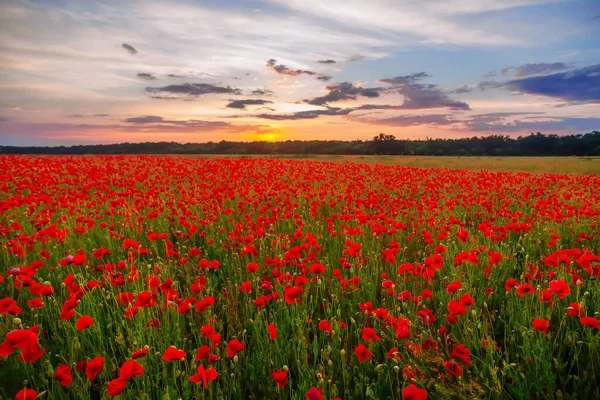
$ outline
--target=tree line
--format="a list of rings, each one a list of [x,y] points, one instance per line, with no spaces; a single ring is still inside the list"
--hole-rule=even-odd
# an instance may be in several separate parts
[[[392,135],[382,133],[367,141],[357,140],[350,141],[324,140],[303,141],[293,140],[274,142],[233,142],[229,141],[198,143],[156,142],[39,147],[0,146],[0,154],[61,154],[65,155],[86,154],[252,154],[264,155],[297,154],[399,155],[468,156],[600,156],[600,130],[587,133],[562,136],[537,133],[515,138],[499,135],[465,138],[446,139],[400,140]]]

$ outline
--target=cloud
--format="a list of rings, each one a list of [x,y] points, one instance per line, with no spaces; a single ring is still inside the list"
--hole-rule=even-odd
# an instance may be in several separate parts
[[[269,59],[266,64],[267,67],[278,74],[282,75],[293,76],[305,75],[314,76],[319,80],[326,81],[330,79],[331,77],[314,72],[314,71],[298,69],[291,69],[285,65],[276,63],[278,62],[274,59]]]
[[[65,115],[65,117],[70,118],[82,118],[85,116],[81,114],[71,114],[69,115]]]
[[[524,117],[528,121],[517,120],[510,122],[505,122],[505,117],[523,114],[543,114],[541,113],[493,113],[473,116],[473,118],[464,123],[470,130],[478,132],[495,132],[502,133],[536,131],[567,131],[571,133],[576,133],[597,130],[600,126],[600,118],[549,117],[541,115],[536,117]],[[537,118],[542,120],[534,121],[529,121],[533,118]]]
[[[9,118],[5,117],[1,117],[0,115],[0,122],[8,122],[9,120]]]
[[[149,73],[137,73],[137,77],[146,80],[157,80],[157,78],[153,75]]]
[[[379,82],[385,83],[394,86],[410,84],[415,82],[419,80],[431,77],[430,75],[425,72],[421,72],[403,76],[399,76],[392,78],[388,78],[380,79]]]
[[[262,114],[256,115],[253,117],[265,119],[281,121],[286,120],[295,120],[314,119],[324,115],[328,116],[347,115],[355,110],[352,108],[328,108],[324,110],[314,110],[302,111],[289,114]]]
[[[97,117],[107,117],[110,115],[108,114],[98,113],[100,114],[95,114],[92,116]]]
[[[477,84],[478,89],[482,90],[494,89],[503,87],[503,83],[494,81],[482,81]]]
[[[328,60],[318,60],[317,63],[322,64],[336,64],[336,61],[331,59],[326,59]]]
[[[146,123],[150,123],[163,122],[164,121],[162,117],[158,116],[142,116],[140,117],[133,117],[125,119],[124,121],[130,123],[139,123],[141,124]]]
[[[354,54],[348,58],[346,62],[349,63],[358,62],[362,61],[366,59],[366,56],[359,54]]]
[[[256,89],[252,90],[251,94],[253,95],[262,96],[269,96],[273,94],[274,92],[265,88],[266,89]]]
[[[503,74],[514,73],[514,77],[520,78],[535,75],[542,75],[564,70],[569,69],[569,67],[567,64],[560,62],[554,63],[530,63],[526,64],[516,67],[507,67],[500,70]]]
[[[454,90],[453,93],[460,94],[468,93],[473,91],[474,90],[473,88],[466,85],[464,85]]]
[[[184,97],[197,97],[203,95],[215,93],[218,94],[234,94],[238,95],[243,93],[240,89],[229,86],[221,86],[213,84],[199,83],[185,83],[181,84],[177,84],[160,87],[145,87],[146,92],[153,94],[152,98],[161,99],[176,99]]]
[[[247,104],[248,105],[261,105],[273,103],[271,101],[259,99],[234,100],[229,99],[230,103],[226,105],[227,108],[242,109],[246,109]]]
[[[594,103],[600,103],[600,64],[596,64],[585,67],[548,75],[534,76],[521,79],[511,80],[502,84],[506,89],[521,93],[539,95],[560,99],[571,102]]]
[[[126,43],[123,43],[121,47],[128,51],[131,55],[134,55],[138,53],[138,51],[132,46]]]
[[[304,102],[313,105],[324,105],[328,103],[344,100],[355,100],[359,96],[371,98],[379,97],[380,92],[384,90],[383,88],[366,88],[355,86],[349,82],[342,82],[342,83],[330,85],[326,87],[329,93],[324,96],[322,96],[304,100]]]
[[[426,45],[444,45],[495,46],[511,44],[523,44],[524,40],[514,29],[512,23],[505,26],[497,26],[485,23],[490,19],[469,17],[478,14],[541,3],[547,0],[513,0],[509,1],[495,0],[429,0],[425,2],[389,0],[329,0],[325,2],[321,0],[269,0],[280,6],[289,8],[306,14],[310,14],[319,19],[332,21],[336,25],[346,26],[351,29],[381,32],[390,36],[394,35],[406,41],[414,40]]]

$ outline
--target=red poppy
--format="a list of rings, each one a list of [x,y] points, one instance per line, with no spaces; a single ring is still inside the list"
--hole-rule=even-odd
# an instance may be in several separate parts
[[[120,377],[110,381],[107,388],[107,394],[112,397],[116,396],[125,390],[127,384],[127,380],[128,379]]]
[[[134,359],[140,358],[145,356],[148,354],[148,350],[145,346],[144,348],[137,350],[133,352],[131,358]]]
[[[212,368],[205,369],[202,364],[197,368],[197,373],[189,377],[188,380],[195,383],[203,382],[204,388],[208,388],[208,382],[215,380],[218,376],[217,371]]]
[[[461,368],[456,362],[452,361],[444,361],[444,365],[447,371],[451,374],[455,376],[459,376],[463,374],[463,370]]]
[[[94,321],[92,318],[86,315],[82,315],[84,316],[79,317],[77,321],[75,326],[77,330],[82,330],[86,329],[92,325],[93,325]]]
[[[599,321],[595,318],[587,316],[585,316],[580,319],[581,324],[587,327],[591,327],[596,329],[600,329],[600,321]]]
[[[532,327],[537,330],[541,331],[546,335],[550,326],[550,325],[549,321],[536,319],[532,323]]]
[[[360,344],[355,347],[354,351],[357,357],[359,362],[362,363],[367,360],[370,360],[371,355],[369,350],[364,346],[364,345]]]
[[[177,361],[183,360],[186,356],[186,352],[182,350],[180,350],[173,346],[168,347],[163,354],[162,358],[168,362]]]
[[[237,353],[244,349],[245,345],[239,341],[235,339],[234,339],[230,341],[229,342],[227,348],[227,353],[230,358],[234,357]]]
[[[58,381],[60,385],[65,387],[69,386],[72,382],[72,374],[69,366],[65,364],[61,365],[60,365],[56,368],[54,378]]]
[[[569,286],[565,281],[561,280],[554,280],[549,283],[549,291],[556,295],[561,299],[570,294],[570,288]]]
[[[15,400],[33,400],[37,398],[38,394],[35,390],[26,388],[24,388],[19,391],[15,396]]]
[[[104,358],[100,356],[99,356],[87,362],[85,370],[86,377],[90,380],[94,380],[95,379],[97,375],[101,373],[104,367]]]
[[[368,327],[364,327],[362,331],[362,339],[365,341],[369,341],[373,340],[380,341],[381,339],[375,332],[372,328]]]
[[[286,386],[288,383],[287,374],[288,376],[288,371],[286,370],[277,370],[279,371],[274,371],[272,372],[272,376],[273,380],[277,383],[278,387],[278,388],[282,388]]]
[[[272,340],[276,340],[277,338],[277,331],[274,323],[270,323],[266,328],[268,332],[270,337]]]
[[[314,387],[311,387],[305,395],[305,398],[308,400],[322,400],[323,398],[322,392],[318,389]]]
[[[119,378],[129,379],[135,376],[143,376],[144,370],[141,364],[134,360],[130,360],[123,363],[119,371]]]
[[[402,399],[405,400],[426,400],[427,398],[427,391],[423,389],[419,389],[418,387],[413,384],[410,385],[402,390]]]

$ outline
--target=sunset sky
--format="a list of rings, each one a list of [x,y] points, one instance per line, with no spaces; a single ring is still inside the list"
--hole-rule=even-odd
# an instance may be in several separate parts
[[[596,0],[366,0],[118,1],[35,1],[4,0],[0,1],[0,145],[60,145],[155,141],[195,142],[306,139],[369,139],[381,131],[400,138],[457,137],[497,134],[516,136],[535,132],[566,134],[600,130],[600,2]]]

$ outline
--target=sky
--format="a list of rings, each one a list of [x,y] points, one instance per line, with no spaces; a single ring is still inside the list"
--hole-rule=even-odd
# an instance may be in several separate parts
[[[368,140],[382,132],[403,139],[448,138],[495,135],[521,136],[534,132],[562,135],[600,130],[600,0],[287,0],[135,1],[1,0],[0,13],[0,145],[42,146],[160,141],[188,142],[306,140]]]

